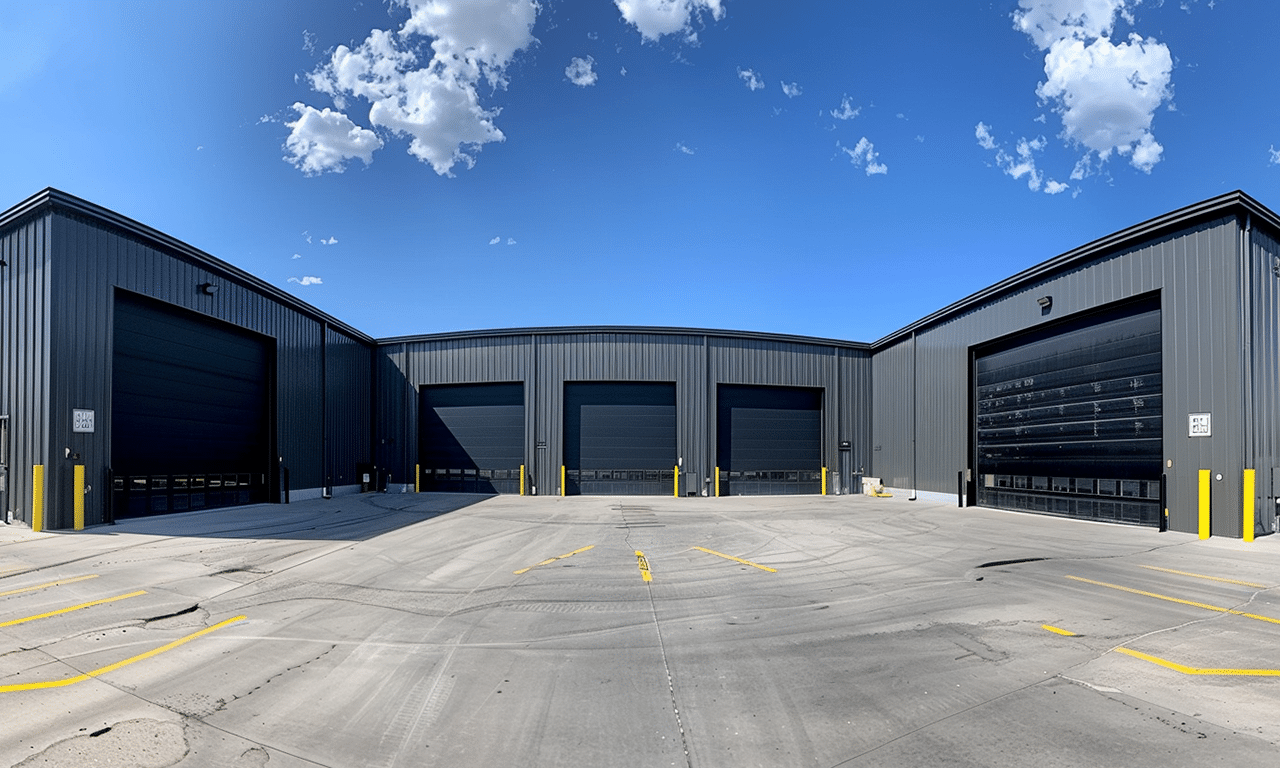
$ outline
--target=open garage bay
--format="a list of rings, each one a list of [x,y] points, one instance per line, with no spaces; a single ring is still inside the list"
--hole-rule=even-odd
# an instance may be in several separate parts
[[[198,766],[793,766],[1260,765],[1273,760],[1280,737],[1279,595],[1274,538],[1248,543],[928,502],[854,497],[658,498],[532,498],[425,494],[357,496],[134,520],[73,535],[0,530],[0,764]]]

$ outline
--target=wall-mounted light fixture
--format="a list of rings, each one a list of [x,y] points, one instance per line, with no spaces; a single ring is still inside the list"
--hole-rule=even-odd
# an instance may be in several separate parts
[[[219,286],[210,282],[206,282],[199,285],[198,287],[201,293],[212,296],[218,292]]]
[[[1040,307],[1043,314],[1048,314],[1051,310],[1053,300],[1052,296],[1044,296],[1037,299],[1037,302]]]

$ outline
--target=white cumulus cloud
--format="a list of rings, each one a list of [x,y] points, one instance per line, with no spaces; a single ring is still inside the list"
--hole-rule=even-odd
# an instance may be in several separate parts
[[[663,35],[680,34],[688,40],[696,40],[696,35],[692,25],[708,12],[715,21],[724,17],[724,10],[721,0],[614,0],[625,21],[635,27],[646,41],[657,42]]]
[[[321,110],[296,102],[292,107],[298,114],[298,119],[284,124],[292,130],[284,145],[289,154],[284,158],[308,176],[328,172],[343,173],[349,160],[360,159],[367,165],[372,162],[372,153],[384,145],[373,131],[358,126],[343,114],[326,108]]]
[[[1275,149],[1274,145],[1272,145],[1269,150],[1269,164],[1274,165],[1280,164],[1280,150]]]
[[[782,82],[780,84],[784,94],[790,98],[794,98],[802,94],[802,88],[795,82],[790,83]]]
[[[975,137],[982,148],[996,153],[995,160],[997,167],[1012,178],[1017,179],[1026,178],[1029,190],[1041,191],[1051,195],[1056,195],[1068,189],[1070,185],[1046,177],[1036,164],[1036,155],[1046,147],[1047,141],[1042,136],[1031,139],[1021,138],[1016,144],[1012,154],[996,141],[991,132],[991,128],[980,121],[975,128]]]
[[[750,90],[754,91],[764,89],[766,86],[762,79],[752,69],[745,69],[738,68],[737,72],[740,79],[742,79]]]
[[[680,152],[687,155],[692,155],[696,154],[695,150],[690,148],[681,142],[677,142],[675,149]]]
[[[502,237],[495,236],[489,241],[489,245],[496,245],[501,243]]]
[[[573,84],[582,87],[591,86],[597,82],[598,77],[593,68],[595,63],[593,57],[589,56],[584,58],[574,57],[564,71],[566,76]]]
[[[304,276],[300,278],[296,277],[288,277],[287,282],[298,284],[302,286],[317,285],[322,284],[322,278],[314,276]]]
[[[830,110],[831,117],[841,120],[849,120],[858,117],[861,112],[861,107],[853,108],[849,97],[846,95],[842,98],[840,110]]]
[[[1074,146],[1084,146],[1086,154],[1073,172],[1079,179],[1095,164],[1105,163],[1113,153],[1128,157],[1131,166],[1148,173],[1160,161],[1163,150],[1152,132],[1153,115],[1164,102],[1171,102],[1172,55],[1166,45],[1133,33],[1117,44],[1110,39],[1118,16],[1133,24],[1132,7],[1136,0],[1020,0],[1014,19],[1015,27],[1027,34],[1040,50],[1045,51],[1045,79],[1035,91],[1061,117],[1063,129],[1061,136]]]
[[[303,255],[299,254],[295,253],[294,255],[293,253],[292,259],[301,259]]]
[[[328,245],[334,245],[338,243],[338,240],[333,236],[328,237],[330,238],[320,240],[321,244]]]
[[[510,238],[507,238],[506,245],[511,246],[517,245],[517,241],[513,238],[508,237]]]
[[[393,4],[410,9],[410,17],[397,31],[372,30],[366,40],[353,48],[341,44],[308,79],[313,89],[331,97],[338,111],[329,113],[355,127],[344,113],[355,99],[369,102],[368,120],[371,127],[410,140],[408,152],[441,175],[450,176],[455,165],[473,166],[481,145],[506,139],[494,122],[499,110],[483,107],[478,88],[482,81],[495,89],[507,86],[506,69],[518,53],[533,42],[532,29],[541,6],[532,0],[393,0]],[[320,153],[325,146],[302,145],[302,151],[295,151],[293,162],[308,173],[341,168],[331,158],[334,152]],[[345,156],[366,158],[382,144],[369,129],[359,129],[366,151],[356,155],[349,150]],[[293,135],[285,146],[293,148]]]
[[[878,154],[874,149],[874,145],[866,137],[862,137],[852,149],[843,146],[837,141],[837,147],[848,156],[853,165],[864,168],[867,176],[888,174],[888,166],[878,161]]]

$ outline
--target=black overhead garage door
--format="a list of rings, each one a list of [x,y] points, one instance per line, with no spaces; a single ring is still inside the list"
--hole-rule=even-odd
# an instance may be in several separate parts
[[[1133,303],[1009,340],[976,353],[974,371],[976,426],[977,502],[983,506],[1143,525],[1158,525],[1162,453],[1161,327],[1158,300]]]
[[[517,383],[427,386],[420,389],[419,426],[419,459],[421,489],[427,491],[482,493],[521,493],[521,468],[524,463],[525,418],[523,384]]]
[[[717,463],[719,474],[719,495],[816,494],[821,492],[822,446],[822,389],[732,385],[720,384],[717,389]]]
[[[605,495],[616,494],[639,495],[670,495],[674,493],[675,467],[678,461],[676,439],[676,391],[674,382],[571,382],[564,385],[564,456],[567,494]]]
[[[133,516],[266,502],[271,457],[271,388],[274,353],[270,339],[186,310],[121,292],[115,300],[111,430],[114,515]]]

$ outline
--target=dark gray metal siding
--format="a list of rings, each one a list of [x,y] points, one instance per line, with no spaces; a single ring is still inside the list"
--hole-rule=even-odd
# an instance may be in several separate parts
[[[1243,379],[1251,385],[1242,395],[1246,408],[1245,425],[1253,425],[1246,443],[1252,456],[1249,468],[1256,469],[1255,503],[1256,515],[1255,533],[1276,532],[1276,501],[1280,494],[1280,242],[1274,233],[1260,230],[1250,221],[1250,230],[1245,236],[1248,257],[1242,261],[1248,293],[1244,316],[1246,323],[1246,364],[1250,367]]]
[[[321,342],[328,319],[256,284],[254,279],[183,254],[177,245],[156,241],[93,216],[56,209],[41,220],[41,246],[50,255],[43,268],[22,267],[34,280],[6,282],[20,293],[13,311],[31,322],[47,312],[48,330],[21,331],[22,339],[6,346],[6,357],[29,357],[29,349],[43,349],[47,374],[15,359],[8,377],[31,405],[23,403],[15,427],[42,415],[49,419],[45,446],[24,426],[21,439],[33,445],[13,462],[25,474],[37,453],[47,456],[47,528],[71,527],[73,461],[65,459],[65,448],[82,455],[90,491],[86,497],[86,523],[91,524],[104,520],[111,426],[112,294],[117,287],[212,317],[276,339],[277,353],[274,381],[276,451],[290,470],[292,489],[320,488],[326,474],[354,476],[354,463],[368,453],[369,369],[372,341],[329,330],[336,347],[327,366],[332,390],[324,397],[326,365]],[[98,416],[95,433],[73,435],[70,421],[72,408],[92,408]],[[325,464],[320,415],[323,411],[336,431],[330,434],[329,464]],[[203,295],[197,287],[206,281],[220,286],[216,295]],[[13,497],[29,507],[30,490],[26,485]],[[30,238],[26,227],[5,237]]]
[[[0,412],[9,415],[9,463],[5,512],[12,519],[30,522],[32,499],[32,466],[49,464],[50,452],[47,414],[50,407],[50,350],[52,337],[50,323],[51,277],[49,241],[52,216],[44,213],[16,223],[0,235],[0,259],[8,265],[0,268]]]
[[[1240,287],[1237,219],[1233,216],[1211,221],[1069,267],[927,326],[912,329],[918,348],[913,356],[910,333],[877,350],[874,355],[873,442],[882,449],[873,453],[871,474],[906,487],[948,493],[956,491],[956,472],[969,466],[969,347],[1137,295],[1159,291],[1162,310],[1165,457],[1168,462],[1170,526],[1176,530],[1197,530],[1196,469],[1222,471],[1224,478],[1213,486],[1215,535],[1239,535],[1240,468],[1243,457],[1239,401],[1242,390]],[[1214,413],[1213,438],[1187,438],[1187,414],[1204,411]],[[1052,295],[1052,312],[1043,316],[1036,299]],[[919,476],[911,483],[913,463]]]
[[[759,334],[734,335],[694,330],[662,333],[655,329],[636,331],[532,330],[385,341],[379,346],[378,415],[379,462],[412,478],[414,460],[409,451],[395,447],[416,445],[413,388],[424,385],[517,381],[525,383],[527,449],[531,482],[540,494],[559,493],[559,471],[563,460],[563,384],[575,381],[654,381],[675,383],[677,403],[677,460],[681,462],[681,493],[711,491],[715,454],[714,394],[717,383],[814,387],[824,390],[823,459],[837,472],[840,439],[851,442],[850,463],[853,471],[865,464],[870,428],[862,417],[869,397],[870,357],[867,351],[853,346],[775,339]]]

